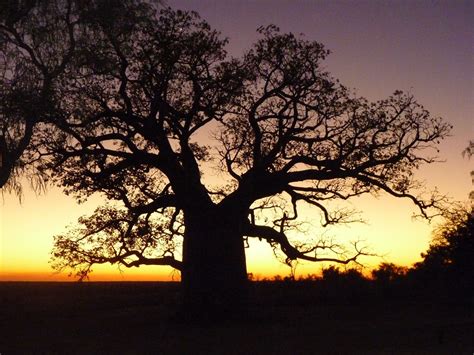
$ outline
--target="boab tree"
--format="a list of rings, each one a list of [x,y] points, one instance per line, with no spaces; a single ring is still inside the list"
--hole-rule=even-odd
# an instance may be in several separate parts
[[[395,197],[411,199],[426,218],[442,199],[434,194],[424,195],[412,172],[421,164],[435,162],[429,152],[449,131],[450,127],[439,118],[433,118],[411,95],[397,91],[387,99],[372,103],[354,94],[323,70],[322,63],[329,52],[319,43],[302,39],[292,34],[283,34],[274,26],[259,29],[261,38],[239,59],[228,59],[225,50],[226,41],[195,13],[163,9],[158,13],[145,3],[130,1],[139,7],[127,10],[126,16],[92,16],[84,31],[95,34],[84,41],[54,85],[55,117],[36,139],[45,160],[44,167],[64,190],[82,200],[95,193],[101,193],[112,202],[97,209],[92,216],[79,219],[79,227],[56,237],[52,263],[57,269],[72,268],[80,278],[86,277],[94,264],[115,263],[127,266],[168,265],[180,270],[188,301],[218,303],[240,296],[247,281],[245,250],[247,237],[262,238],[283,253],[287,260],[329,261],[345,263],[355,260],[366,252],[358,246],[350,253],[337,244],[318,240],[296,243],[287,233],[298,221],[298,210],[304,203],[320,210],[323,225],[349,221],[350,212],[330,209],[330,201],[383,191]],[[134,13],[134,21],[126,21]]]

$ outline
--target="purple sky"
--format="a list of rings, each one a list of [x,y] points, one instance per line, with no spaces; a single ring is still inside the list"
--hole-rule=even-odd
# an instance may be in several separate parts
[[[474,27],[471,23],[474,18],[474,1],[302,1],[262,0],[258,1],[238,0],[215,1],[208,0],[190,1],[168,0],[168,4],[175,8],[195,10],[214,27],[230,38],[229,50],[232,55],[238,55],[256,39],[256,27],[269,24],[276,24],[285,32],[303,33],[309,38],[324,43],[333,53],[327,62],[335,75],[348,82],[348,86],[357,86],[371,96],[391,92],[394,88],[415,89],[418,82],[433,83],[430,94],[435,95],[440,91],[435,87],[443,86],[450,90],[464,91],[466,96],[460,94],[460,98],[472,96]]]

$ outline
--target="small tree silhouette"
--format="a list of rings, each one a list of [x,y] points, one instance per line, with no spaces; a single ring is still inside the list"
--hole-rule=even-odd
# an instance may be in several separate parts
[[[468,145],[462,153],[464,157],[465,156],[467,155],[470,159],[474,154],[474,140],[471,140]]]
[[[391,263],[381,263],[377,269],[374,269],[371,273],[372,279],[376,282],[382,284],[390,284],[403,277],[407,274],[407,268],[399,266],[395,264]]]
[[[414,266],[414,272],[416,277],[421,278],[424,284],[430,284],[434,287],[449,290],[448,293],[453,293],[457,291],[461,294],[468,295],[472,295],[474,288],[474,215],[466,208],[460,207],[445,213],[446,221],[436,231],[433,240],[425,253],[422,253],[423,260]]]
[[[466,148],[462,153],[463,157],[466,156],[470,159],[474,154],[474,140],[471,140]],[[474,213],[474,190],[472,191],[471,191],[469,195],[469,199],[471,200],[471,208],[473,215]],[[474,170],[470,172],[472,183],[474,186]]]

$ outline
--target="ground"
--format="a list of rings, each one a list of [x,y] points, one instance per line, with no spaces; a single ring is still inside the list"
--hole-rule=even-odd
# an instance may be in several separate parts
[[[179,283],[10,283],[0,283],[0,354],[261,354],[474,354],[474,312],[471,302],[431,302],[420,299],[394,299],[389,297],[386,301],[375,301],[349,295],[334,300],[308,285],[287,287],[283,284],[253,283],[250,304],[238,319],[202,323],[183,321],[176,311],[179,300]]]

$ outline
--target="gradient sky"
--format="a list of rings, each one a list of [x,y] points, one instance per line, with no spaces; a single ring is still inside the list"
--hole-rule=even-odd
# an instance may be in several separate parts
[[[372,100],[385,98],[397,89],[409,91],[435,116],[441,116],[454,125],[452,136],[443,142],[440,148],[440,156],[446,162],[421,169],[416,175],[432,188],[436,187],[456,200],[466,200],[472,187],[469,172],[474,169],[474,159],[463,158],[460,154],[474,136],[474,25],[474,1],[373,1],[229,0],[168,1],[172,7],[196,11],[214,27],[231,39],[227,49],[232,56],[239,56],[257,37],[255,30],[262,25],[277,24],[283,32],[304,33],[305,38],[321,42],[333,52],[326,61],[326,69],[347,86],[356,89],[358,94]],[[63,195],[59,189],[51,188],[45,195],[37,196],[26,188],[22,205],[16,196],[5,194],[0,209],[0,280],[62,280],[67,275],[53,275],[48,264],[53,235],[63,232],[68,224],[72,226],[79,216],[90,213],[101,200],[96,198],[82,205]],[[371,258],[363,261],[370,266],[386,260],[407,266],[420,259],[419,254],[427,248],[433,226],[423,221],[414,221],[411,217],[415,209],[409,202],[383,196],[379,198],[365,197],[353,200],[352,206],[362,211],[368,223],[334,228],[323,231],[315,226],[314,232],[336,237],[341,240],[364,239],[382,258]],[[168,279],[175,275],[170,268],[150,267],[131,270],[125,268],[122,274],[114,267],[95,267],[91,280],[147,280]],[[262,276],[288,273],[290,269],[274,260],[270,246],[252,240],[247,253],[249,272]],[[306,263],[297,267],[297,274],[318,273],[322,265]],[[302,214],[317,227],[319,216],[316,220],[309,209]]]

